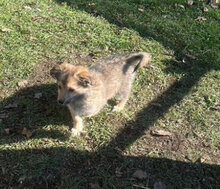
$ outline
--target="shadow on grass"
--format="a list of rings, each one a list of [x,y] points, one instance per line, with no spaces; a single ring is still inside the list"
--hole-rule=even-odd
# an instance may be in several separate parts
[[[71,120],[69,116],[69,113],[66,108],[59,105],[56,100],[57,96],[57,86],[54,84],[46,84],[42,85],[38,85],[21,89],[10,97],[4,100],[1,104],[1,114],[6,115],[7,118],[2,120],[2,124],[4,127],[1,131],[1,144],[4,144],[4,141],[7,141],[7,143],[11,143],[19,141],[26,140],[25,136],[22,136],[21,134],[24,127],[31,131],[35,131],[32,137],[35,138],[40,138],[44,137],[51,138],[58,138],[61,140],[66,140],[68,137],[66,133],[63,133],[57,129],[54,129],[53,130],[54,125],[69,125],[71,124]],[[17,108],[3,108],[11,104],[17,104]],[[9,129],[9,135],[5,135],[4,129]],[[43,127],[48,125],[53,127],[49,129]],[[36,97],[39,96],[39,98]]]
[[[18,150],[1,150],[0,160],[2,168],[6,167],[7,171],[0,175],[2,186],[14,186],[34,188],[53,188],[58,186],[65,188],[89,188],[91,183],[97,183],[104,188],[132,188],[132,184],[147,185],[152,188],[155,181],[161,181],[166,184],[167,188],[218,188],[220,177],[220,166],[207,164],[198,162],[194,163],[189,163],[162,158],[136,157],[126,156],[121,153],[129,146],[144,134],[145,131],[157,120],[165,114],[175,104],[179,102],[187,95],[190,90],[199,80],[201,76],[205,74],[207,70],[201,68],[199,73],[193,74],[187,74],[179,80],[170,85],[170,87],[151,102],[161,104],[160,108],[154,106],[149,103],[143,110],[139,112],[135,121],[126,123],[124,129],[118,133],[114,139],[96,152],[80,151],[71,146],[43,148],[43,144],[34,149]],[[58,125],[71,123],[70,117],[67,111],[60,108],[56,101],[56,89],[53,84],[36,86],[24,89],[10,97],[6,102],[13,102],[23,98],[17,110],[12,109],[6,125],[14,124],[13,119],[14,116],[21,116],[14,126],[20,127],[25,124],[29,123],[31,128],[41,127],[47,125]],[[144,169],[147,173],[147,178],[141,181],[132,179],[132,173],[138,169]],[[43,131],[39,136],[49,137],[66,140],[68,135],[48,133]],[[41,92],[44,95],[39,99],[34,99],[34,94]],[[19,141],[25,139],[11,136],[12,140]],[[6,144],[10,143],[7,136],[1,135],[5,138]],[[29,116],[25,117],[23,113],[29,111]],[[38,110],[41,106],[46,109]],[[139,129],[133,129],[134,126]],[[10,165],[6,164],[10,161]],[[119,173],[115,172],[119,169]]]
[[[133,184],[145,186],[152,188],[156,181],[162,181],[169,188],[218,188],[219,184],[219,166],[202,163],[189,163],[162,158],[135,157],[116,154],[109,155],[105,154],[74,150],[74,148],[68,147],[53,147],[46,149],[45,148],[39,149],[15,150],[1,150],[1,158],[6,156],[9,162],[13,162],[13,167],[7,171],[4,175],[0,174],[1,186],[27,188],[74,188],[81,189],[90,188],[91,183],[97,183],[104,188],[132,188]],[[132,178],[132,174],[138,169],[146,170],[147,178],[143,180],[136,180]],[[8,165],[1,164],[3,167]],[[17,169],[16,173],[13,169]]]
[[[126,156],[121,153],[143,135],[146,130],[157,120],[161,118],[172,106],[180,102],[189,92],[193,86],[197,84],[201,77],[212,69],[210,65],[201,68],[207,61],[199,62],[202,58],[192,64],[188,68],[171,65],[167,69],[168,72],[184,72],[185,75],[179,80],[171,84],[166,90],[152,101],[161,105],[160,108],[154,106],[149,103],[143,110],[139,112],[135,121],[126,123],[124,129],[119,132],[114,139],[96,152],[80,151],[75,150],[74,147],[52,147],[48,149],[43,148],[39,149],[15,150],[1,150],[0,158],[2,167],[8,167],[6,160],[13,163],[8,170],[0,176],[1,182],[4,186],[16,186],[34,188],[53,188],[58,186],[65,188],[89,188],[89,183],[98,183],[104,188],[132,188],[132,184],[144,184],[152,188],[154,183],[159,180],[163,181],[167,186],[167,188],[218,188],[220,185],[220,166],[201,163],[189,163],[161,158],[137,157]],[[6,102],[13,102],[18,100],[22,102],[14,112],[9,113],[9,119],[6,120],[5,125],[11,125],[12,129],[17,127],[21,129],[23,125],[29,125],[30,128],[35,128],[50,124],[55,125],[67,124],[71,122],[69,114],[66,109],[62,110],[56,103],[56,90],[54,85],[42,85],[25,89],[10,97]],[[105,17],[110,22],[125,27],[131,28],[136,30],[144,37],[149,37],[154,39],[161,43],[166,47],[174,50],[177,57],[181,57],[186,44],[181,43],[181,36],[178,43],[168,41],[163,35],[157,35],[157,29],[152,31],[148,28],[141,27],[139,23],[122,22],[120,18],[98,9],[82,5],[76,2],[82,2],[87,3],[87,1],[72,1],[68,0],[68,5]],[[146,179],[142,181],[134,180],[131,175],[136,169],[145,169],[148,175]],[[40,99],[34,99],[34,93],[41,92],[44,96]],[[109,0],[104,8],[111,9],[111,4]],[[65,140],[65,135],[61,134],[57,137]],[[50,136],[54,138],[53,133],[45,133]],[[138,129],[131,129],[135,125]],[[100,1],[104,7],[104,1]],[[152,7],[154,1],[150,1]],[[13,122],[19,118],[19,122]],[[18,171],[13,171],[13,169],[18,169]],[[119,173],[115,173],[117,169]],[[140,1],[146,3],[145,1]]]

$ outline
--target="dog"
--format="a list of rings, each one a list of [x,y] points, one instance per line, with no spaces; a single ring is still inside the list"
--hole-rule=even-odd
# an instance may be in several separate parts
[[[136,71],[141,67],[142,67],[151,60],[151,54],[144,52],[137,53],[133,53],[126,55],[116,55],[110,56],[104,59],[98,63],[88,68],[83,66],[78,65],[66,64],[57,65],[51,69],[50,74],[53,78],[57,80],[58,86],[58,102],[63,105],[67,105],[72,117],[73,121],[72,136],[79,136],[83,131],[83,126],[82,117],[89,117],[94,115],[98,113],[103,107],[107,102],[111,98],[115,97],[119,102],[115,107],[114,105],[113,111],[121,111],[124,107],[128,99],[131,88],[132,83],[134,80]]]

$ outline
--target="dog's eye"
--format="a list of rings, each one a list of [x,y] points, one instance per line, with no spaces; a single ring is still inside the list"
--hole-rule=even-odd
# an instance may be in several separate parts
[[[69,92],[74,92],[75,90],[71,88],[69,88]]]

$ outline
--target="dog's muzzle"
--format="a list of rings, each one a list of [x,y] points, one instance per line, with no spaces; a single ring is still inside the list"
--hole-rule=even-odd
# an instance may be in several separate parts
[[[65,100],[62,99],[60,100],[57,101],[61,104],[64,104]]]
[[[74,94],[73,96],[65,99],[62,99],[58,100],[59,103],[63,105],[66,105],[74,101],[77,101],[81,100],[86,96],[83,94]]]
[[[74,96],[73,97],[65,98],[67,99],[62,99],[58,100],[59,103],[63,105],[67,105],[68,104],[72,101]]]

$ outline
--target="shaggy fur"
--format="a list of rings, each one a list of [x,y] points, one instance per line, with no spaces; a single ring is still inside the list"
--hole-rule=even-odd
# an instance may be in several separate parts
[[[113,111],[118,111],[122,110],[129,96],[130,91],[132,83],[135,77],[135,73],[137,69],[143,66],[152,59],[149,53],[141,52],[139,53],[134,53],[127,55],[118,55],[110,56],[106,58],[92,67],[88,68],[81,66],[76,66],[69,64],[62,64],[53,68],[50,73],[58,82],[58,99],[59,103],[66,105],[69,109],[71,113],[73,120],[73,124],[72,135],[75,136],[80,135],[83,129],[83,126],[81,116],[89,117],[94,115],[98,113],[103,107],[107,102],[111,98],[115,97],[119,100],[119,104],[114,107]]]

